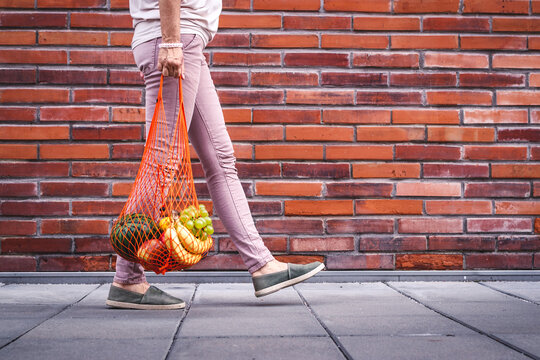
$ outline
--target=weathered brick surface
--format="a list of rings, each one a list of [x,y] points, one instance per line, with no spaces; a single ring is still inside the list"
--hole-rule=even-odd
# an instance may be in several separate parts
[[[257,226],[266,244],[281,260],[294,262],[325,261],[329,269],[540,269],[540,145],[540,2],[535,0],[236,0],[224,1],[219,33],[205,52],[221,102],[238,161],[236,165]],[[107,238],[110,227],[130,192],[144,146],[145,92],[130,49],[132,26],[127,0],[20,0],[1,3],[0,22],[0,271],[97,271],[114,269],[115,259]],[[220,221],[215,219],[216,243],[209,256],[193,269],[241,270],[246,269]],[[212,211],[212,204],[196,154],[193,167],[199,199]]]

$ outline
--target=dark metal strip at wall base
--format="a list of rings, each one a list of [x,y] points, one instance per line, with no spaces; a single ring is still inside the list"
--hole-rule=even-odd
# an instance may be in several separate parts
[[[382,281],[540,281],[540,270],[429,270],[391,271],[368,270],[364,271],[323,271],[316,276],[308,280],[308,282],[325,283],[375,282]],[[20,284],[30,283],[47,284],[95,284],[112,282],[114,273],[110,272],[0,272],[0,283],[9,284],[15,283]],[[247,283],[252,281],[249,272],[231,271],[180,271],[178,272],[169,272],[166,276],[147,273],[147,280],[152,283]]]

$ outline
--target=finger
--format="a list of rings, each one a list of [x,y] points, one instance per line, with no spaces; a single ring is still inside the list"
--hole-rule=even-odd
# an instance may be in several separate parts
[[[169,72],[167,67],[163,67],[163,68],[162,72],[163,76],[167,77],[165,76],[169,76]]]
[[[185,79],[185,72],[184,63],[182,60],[181,69],[181,75],[182,79]]]

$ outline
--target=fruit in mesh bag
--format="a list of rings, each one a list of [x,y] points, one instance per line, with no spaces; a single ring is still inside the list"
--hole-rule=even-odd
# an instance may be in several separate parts
[[[137,257],[144,262],[161,267],[166,261],[168,257],[168,249],[164,243],[157,239],[152,239],[143,243],[141,247],[137,250]]]
[[[123,216],[114,224],[111,233],[111,244],[118,254],[129,260],[133,260],[136,255],[139,248],[144,242],[150,239],[155,239],[161,237],[161,232],[152,218],[143,214],[137,213]]]
[[[160,240],[163,241],[171,253],[172,258],[178,263],[182,265],[190,266],[195,264],[202,259],[202,254],[195,254],[191,253],[185,249],[182,245],[181,241],[177,232],[175,228],[172,227],[165,230]]]

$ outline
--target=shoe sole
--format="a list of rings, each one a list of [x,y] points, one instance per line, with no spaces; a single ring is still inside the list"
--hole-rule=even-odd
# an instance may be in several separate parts
[[[142,304],[137,304],[131,303],[121,302],[110,300],[106,300],[106,305],[116,308],[130,309],[145,310],[164,310],[181,309],[185,307],[185,302],[177,304],[160,305]]]
[[[305,274],[295,278],[277,284],[261,290],[255,292],[255,297],[260,297],[265,296],[287,287],[294,285],[303,281],[313,276],[325,268],[325,264],[320,264],[318,267]]]

